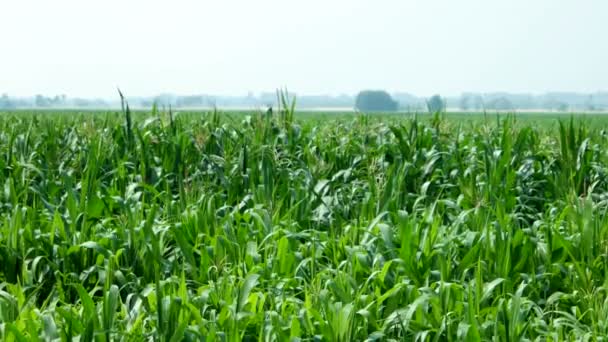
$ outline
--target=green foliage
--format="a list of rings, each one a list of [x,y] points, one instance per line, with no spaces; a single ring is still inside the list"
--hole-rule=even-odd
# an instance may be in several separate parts
[[[433,95],[432,97],[427,100],[427,108],[429,112],[433,114],[436,113],[443,112],[445,111],[446,103],[444,99],[442,99],[440,95]]]
[[[385,91],[377,90],[365,90],[358,93],[355,100],[355,108],[360,111],[367,112],[385,112],[396,111],[400,105]]]
[[[537,124],[513,116],[467,120],[435,115],[431,118],[359,116],[303,120],[294,113],[295,102],[279,92],[280,108],[245,116],[217,113],[131,112],[126,104],[121,113],[67,114],[7,114],[0,117],[0,341],[70,340],[93,341],[238,341],[245,340],[518,341],[604,340],[607,335],[608,237],[608,141],[600,126],[574,120]]]

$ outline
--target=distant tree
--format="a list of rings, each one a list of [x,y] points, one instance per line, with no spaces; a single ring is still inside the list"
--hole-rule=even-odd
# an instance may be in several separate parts
[[[53,99],[49,99],[49,100],[53,106],[59,107],[65,105],[67,97],[64,95],[56,95]]]
[[[386,91],[378,90],[366,90],[359,92],[355,100],[355,106],[357,110],[368,112],[379,111],[396,111],[399,105]]]
[[[12,102],[8,95],[9,94],[4,93],[0,98],[0,109],[9,109],[14,107]]]
[[[74,98],[73,101],[75,106],[78,107],[87,107],[91,106],[91,101],[83,98]]]
[[[550,99],[547,99],[539,105],[544,109],[547,109],[561,111],[567,111],[569,106],[568,105],[568,104],[564,102],[557,99],[552,98],[548,98]]]
[[[204,104],[204,96],[200,95],[192,95],[190,96],[180,96],[176,97],[175,101],[175,105],[178,107],[192,107],[203,106]]]
[[[585,109],[589,111],[595,111],[596,109],[594,102],[593,95],[589,95],[589,96],[586,102],[585,103]]]
[[[445,109],[446,104],[444,100],[445,99],[442,99],[440,95],[436,94],[431,97],[427,102],[427,108],[430,113],[434,113],[444,111]]]
[[[500,97],[493,100],[489,103],[488,107],[497,110],[512,110],[515,108],[514,107],[512,103],[508,98],[504,97]]]
[[[51,104],[52,100],[42,95],[39,94],[35,96],[35,102],[34,102],[36,107],[47,107]]]
[[[480,95],[473,95],[472,98],[472,106],[474,110],[480,110],[484,109],[484,100],[482,96]]]
[[[469,110],[471,106],[471,96],[467,94],[463,94],[460,98],[460,109],[464,111]]]

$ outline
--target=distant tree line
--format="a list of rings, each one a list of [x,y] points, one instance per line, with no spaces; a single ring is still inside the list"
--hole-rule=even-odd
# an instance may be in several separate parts
[[[69,98],[64,94],[52,96],[46,96],[39,94],[32,97],[12,97],[5,93],[0,96],[0,109],[36,108],[45,108],[49,109],[56,108],[106,108],[110,106],[109,102],[99,99],[73,98]]]
[[[489,93],[485,94],[477,93],[464,93],[457,99],[452,99],[459,102],[458,108],[462,110],[482,110],[486,109],[495,110],[513,110],[518,109],[568,111],[585,111],[604,110],[608,109],[608,92],[599,92],[591,94],[572,93],[564,92],[560,93],[556,92],[539,95],[525,94],[497,93]]]
[[[600,92],[589,94],[562,92],[547,93],[539,95],[504,93],[464,93],[459,96],[445,96],[437,95],[422,97],[403,92],[391,93],[381,90],[364,90],[354,96],[345,94],[341,95],[307,95],[297,96],[297,106],[301,109],[326,108],[346,109],[353,108],[363,111],[387,111],[432,112],[446,110],[478,111],[489,110],[541,110],[564,111],[585,111],[608,110],[608,92]],[[183,95],[165,94],[147,97],[127,97],[132,107],[150,108],[154,103],[160,106],[172,106],[176,108],[208,108],[216,106],[220,108],[251,108],[277,105],[277,96],[275,92],[264,92],[257,94],[249,93],[243,96],[217,96],[206,94]],[[5,93],[0,96],[0,109],[31,108],[118,108],[120,103],[118,98],[110,100],[79,98],[71,98],[63,94],[50,96],[40,94],[29,97],[15,97]],[[298,94],[292,93],[288,95],[296,96]]]
[[[539,110],[564,111],[585,111],[608,110],[608,92],[599,92],[591,94],[570,93],[566,92],[558,93],[548,93],[540,95],[501,93],[464,93],[460,96],[454,97],[443,97],[439,95],[434,95],[428,98],[419,97],[406,93],[398,93],[391,95],[383,91],[384,105],[383,110],[388,111],[395,107],[394,102],[398,102],[398,110],[403,111],[434,112],[446,110],[476,111],[493,110],[505,111],[518,110]],[[361,91],[358,96],[369,96],[369,91]],[[357,101],[355,107],[362,110]]]

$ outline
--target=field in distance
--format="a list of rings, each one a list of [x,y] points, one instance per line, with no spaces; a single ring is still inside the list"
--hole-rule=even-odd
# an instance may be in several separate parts
[[[555,126],[559,121],[568,120],[572,117],[578,122],[585,122],[591,124],[599,124],[608,123],[608,113],[598,111],[592,112],[569,112],[517,111],[513,112],[505,111],[468,112],[458,111],[449,111],[441,114],[442,119],[448,122],[450,121],[468,123],[497,121],[497,118],[513,117],[518,121],[530,123],[545,123]],[[404,120],[411,119],[415,116],[422,121],[430,119],[434,116],[427,112],[396,112],[362,113],[344,110],[325,111],[315,110],[296,110],[293,117],[298,121],[349,120],[362,116],[368,116],[370,120]],[[0,111],[0,116],[25,116],[50,115],[58,117],[70,117],[75,115],[81,118],[85,118],[89,115],[97,116],[121,112],[120,109],[89,110],[77,109],[20,109]],[[238,119],[244,117],[265,113],[266,109],[250,110],[223,110],[217,110],[222,120]],[[194,117],[199,117],[212,114],[214,110],[172,109],[173,113],[177,116]],[[146,109],[136,109],[131,111],[134,117],[150,117],[151,110]],[[159,112],[168,113],[167,109],[158,109]]]

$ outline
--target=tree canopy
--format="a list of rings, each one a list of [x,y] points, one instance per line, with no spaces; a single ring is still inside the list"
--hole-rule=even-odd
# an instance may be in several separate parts
[[[365,90],[358,93],[355,103],[355,108],[360,111],[396,111],[400,105],[385,91],[381,90]]]
[[[434,113],[443,111],[445,108],[445,103],[444,99],[442,99],[440,95],[433,95],[427,102],[427,107],[429,112]]]

